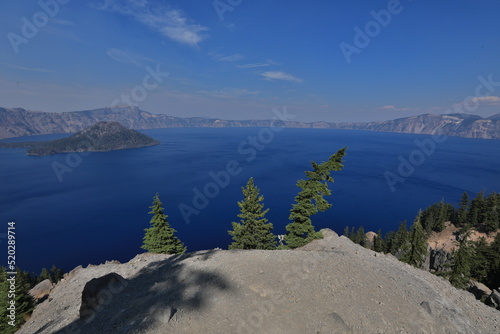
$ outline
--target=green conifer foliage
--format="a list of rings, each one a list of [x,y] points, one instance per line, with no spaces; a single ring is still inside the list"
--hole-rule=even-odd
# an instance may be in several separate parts
[[[7,280],[10,275],[7,275],[5,268],[0,267],[0,316],[2,320],[0,323],[0,333],[5,334],[10,334],[15,332],[25,321],[25,316],[32,312],[35,304],[33,299],[28,292],[32,287],[30,283],[32,279],[29,273],[21,271],[19,268],[16,268],[15,283],[15,298],[11,299],[8,295],[10,294],[10,284]],[[6,304],[11,300],[14,300],[16,309],[15,314],[14,327],[8,323],[12,320],[7,317],[10,311],[6,308],[10,305]]]
[[[373,250],[377,252],[384,252],[385,248],[384,240],[383,239],[381,230],[379,230],[374,238],[373,243]]]
[[[362,226],[360,226],[355,234],[353,238],[353,242],[357,244],[361,245],[364,247],[366,243],[366,239],[364,227]]]
[[[42,281],[48,279],[52,282],[53,282],[53,279],[49,272],[46,268],[43,268],[40,275],[40,280]]]
[[[407,228],[407,224],[406,220],[401,222],[397,231],[389,234],[387,240],[388,238],[388,242],[387,249],[388,247],[388,252],[394,255],[398,253],[407,251],[407,246],[409,235],[408,229]]]
[[[460,227],[464,226],[467,222],[467,214],[469,207],[470,202],[469,199],[467,192],[463,192],[456,215],[456,226]]]
[[[343,235],[344,236],[346,236],[344,237],[350,238],[350,231],[349,226],[347,226],[344,228]]]
[[[459,249],[453,252],[453,263],[451,267],[451,271],[449,274],[449,279],[452,284],[456,287],[461,289],[465,289],[468,285],[471,274],[471,265],[472,249],[469,243],[468,238],[471,232],[471,229],[464,234],[460,238]]]
[[[64,271],[63,270],[59,268],[54,265],[51,268],[52,278],[53,276],[54,282],[58,282],[62,279],[64,275]]]
[[[255,186],[253,178],[249,178],[246,187],[242,188],[243,200],[238,202],[241,213],[237,216],[240,218],[240,223],[232,222],[233,231],[227,231],[233,237],[233,243],[229,245],[229,249],[272,249],[276,248],[275,236],[272,233],[273,225],[264,217],[270,209],[265,209],[263,203],[264,198],[260,193],[259,187]]]
[[[180,240],[175,236],[176,230],[171,227],[167,219],[168,216],[164,214],[163,204],[160,200],[158,193],[157,193],[153,200],[153,205],[149,208],[153,209],[149,213],[154,215],[150,221],[151,228],[145,229],[145,235],[143,239],[143,245],[140,247],[152,253],[176,254],[185,253],[186,248]]]
[[[483,218],[484,228],[485,232],[489,233],[498,230],[500,227],[500,195],[493,192],[489,195],[485,201],[484,220]]]
[[[420,211],[414,221],[410,230],[410,243],[409,250],[402,259],[403,261],[416,267],[421,267],[422,264],[427,254],[427,238],[422,227],[421,223],[422,211]]]
[[[483,218],[485,210],[485,206],[484,191],[481,191],[471,202],[470,208],[468,214],[467,221],[468,219],[468,225],[472,226],[476,226],[483,223]]]
[[[320,164],[311,161],[313,170],[305,172],[307,179],[298,181],[297,185],[301,190],[295,198],[295,204],[293,204],[289,218],[292,222],[286,226],[287,232],[285,236],[286,245],[292,248],[301,247],[316,238],[320,238],[322,236],[315,231],[310,217],[316,213],[325,211],[332,206],[324,197],[330,195],[331,192],[328,187],[328,182],[334,182],[334,180],[330,175],[332,171],[340,171],[343,166],[342,158],[344,157],[346,148],[344,147],[334,154],[326,161]]]

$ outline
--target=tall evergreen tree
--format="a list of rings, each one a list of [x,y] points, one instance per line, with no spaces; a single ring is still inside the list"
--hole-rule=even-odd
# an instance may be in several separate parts
[[[232,222],[233,231],[227,231],[233,238],[233,243],[229,245],[229,249],[272,249],[276,247],[275,237],[272,233],[273,226],[265,217],[269,209],[264,210],[264,206],[263,202],[264,198],[260,193],[259,187],[255,186],[253,178],[249,178],[246,187],[242,188],[243,200],[238,202],[241,213],[237,216],[241,219],[240,223]]]
[[[422,211],[419,212],[412,225],[410,231],[410,245],[408,253],[407,252],[403,258],[403,261],[416,267],[421,267],[422,264],[427,254],[427,239],[422,227],[421,223]]]
[[[143,239],[143,244],[141,247],[149,252],[154,253],[177,254],[183,253],[187,250],[183,244],[175,235],[176,230],[171,227],[167,219],[168,216],[164,214],[163,204],[160,200],[158,193],[157,193],[153,200],[153,205],[149,208],[153,209],[149,213],[154,215],[150,221],[151,228],[145,229],[145,235]]]
[[[487,275],[485,282],[489,287],[494,289],[500,287],[500,233],[498,233],[489,248],[487,257],[489,261],[489,265]]]
[[[484,231],[488,233],[497,231],[500,227],[500,196],[493,192],[486,198],[485,203],[485,208],[483,216]]]
[[[464,226],[467,222],[467,215],[469,207],[469,197],[467,192],[464,192],[462,195],[457,212],[456,217],[456,226],[460,227]]]
[[[471,265],[471,277],[480,282],[486,283],[488,277],[488,273],[491,267],[490,262],[490,248],[484,237],[483,237],[478,240],[472,248]],[[500,256],[500,253],[497,255]]]
[[[366,240],[365,231],[363,226],[360,226],[355,234],[353,238],[353,242],[360,245],[365,246],[367,242]]]
[[[344,236],[346,236],[344,237],[350,238],[350,231],[349,226],[347,226],[344,228],[343,235]]]
[[[48,268],[42,268],[42,270],[40,276],[40,280],[42,281],[48,279],[52,282],[53,282],[53,279],[51,275],[47,269]]]
[[[310,217],[319,212],[325,211],[332,206],[324,197],[330,195],[331,192],[328,187],[328,182],[333,182],[334,180],[330,175],[332,171],[340,171],[343,166],[342,158],[344,157],[346,148],[344,147],[334,154],[326,161],[320,164],[311,161],[313,170],[305,172],[307,179],[298,181],[297,185],[301,190],[295,198],[295,203],[292,208],[289,218],[292,222],[286,226],[287,232],[285,236],[285,240],[288,247],[294,248],[302,246],[316,238],[322,237],[315,231]]]
[[[472,226],[476,226],[483,223],[483,217],[485,210],[485,206],[484,191],[481,191],[471,202],[469,210],[467,219],[468,225]]]
[[[382,232],[383,231],[379,230],[374,238],[373,243],[373,250],[377,252],[384,252],[385,248],[384,240],[383,240],[382,236]]]
[[[401,222],[397,231],[390,234],[388,238],[388,242],[387,249],[388,247],[388,252],[394,255],[398,253],[406,251],[409,233],[407,228],[407,224],[406,220]]]
[[[63,270],[59,268],[54,265],[51,268],[52,277],[53,277],[55,283],[59,282],[63,277],[64,276],[64,272]]]
[[[32,287],[30,283],[32,279],[30,274],[22,271],[18,268],[15,269],[17,273],[15,279],[16,282],[15,287],[15,298],[14,298],[16,309],[14,324],[14,326],[7,323],[11,321],[7,316],[9,312],[7,308],[8,307],[7,303],[9,300],[8,296],[10,285],[6,278],[8,278],[4,267],[0,267],[0,317],[3,321],[0,321],[0,332],[4,334],[10,334],[15,332],[25,321],[25,316],[29,314],[33,311],[35,304],[33,299],[28,292]]]
[[[469,243],[468,238],[472,230],[470,228],[466,233],[460,236],[459,246],[457,250],[452,253],[453,257],[453,263],[451,267],[451,271],[449,275],[449,279],[452,284],[456,287],[464,290],[467,286],[471,275],[471,260],[472,250]]]
[[[354,236],[355,238],[356,231],[355,227],[352,227],[349,234],[349,239],[353,241],[354,241]]]

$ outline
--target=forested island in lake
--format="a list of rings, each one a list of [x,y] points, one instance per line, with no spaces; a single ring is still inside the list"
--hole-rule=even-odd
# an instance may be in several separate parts
[[[34,142],[6,143],[0,143],[0,148],[28,148],[27,154],[37,156],[51,155],[60,153],[81,152],[101,152],[150,146],[158,145],[159,142],[146,135],[134,130],[128,129],[118,122],[99,122],[88,128],[78,132],[69,137],[50,141]]]

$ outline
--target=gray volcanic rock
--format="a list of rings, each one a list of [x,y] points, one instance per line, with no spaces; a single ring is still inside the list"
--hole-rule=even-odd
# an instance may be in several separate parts
[[[83,290],[80,311],[80,319],[86,319],[93,315],[101,309],[106,302],[110,295],[118,293],[127,285],[126,279],[115,273],[111,273],[101,277],[95,278],[86,283]]]
[[[29,289],[29,294],[34,298],[38,300],[44,300],[50,293],[54,286],[54,285],[49,279],[45,279],[39,283],[30,290]]]
[[[500,289],[496,290],[494,290],[488,298],[486,302],[493,307],[498,308],[496,309],[500,310]]]
[[[392,256],[373,252],[353,243],[347,238],[326,231],[325,239],[317,240],[301,249],[292,251],[233,250],[229,251],[211,250],[182,255],[141,254],[129,262],[122,264],[111,263],[78,269],[56,285],[49,299],[37,306],[31,318],[18,332],[19,334],[78,333],[142,333],[147,334],[174,333],[178,334],[197,333],[215,334],[244,333],[270,333],[275,334],[390,333],[454,333],[488,334],[500,332],[500,312],[476,300],[472,294],[456,289],[446,280],[398,261]],[[113,272],[127,279],[121,291],[110,292],[101,309],[88,319],[79,319],[79,309],[85,284],[94,278],[105,276]]]
[[[437,115],[427,114],[386,121],[347,123],[313,122],[309,123],[305,122],[274,120],[226,120],[198,117],[191,117],[185,118],[169,116],[164,114],[151,114],[136,107],[126,106],[118,106],[92,110],[57,113],[33,111],[28,111],[21,108],[0,108],[0,139],[4,138],[43,134],[64,133],[70,133],[80,131],[100,121],[113,122],[118,122],[131,129],[146,129],[184,127],[274,127],[363,130],[386,132],[395,132],[421,134],[430,134],[439,133],[444,135],[473,138],[494,139],[500,139],[500,114],[485,118],[476,115],[462,114],[458,113],[445,115]]]

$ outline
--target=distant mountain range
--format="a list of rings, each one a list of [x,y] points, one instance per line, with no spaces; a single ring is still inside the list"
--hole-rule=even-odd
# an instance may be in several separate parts
[[[345,123],[284,121],[280,120],[226,120],[197,117],[189,117],[185,118],[169,116],[164,114],[152,114],[136,107],[124,106],[117,106],[92,110],[57,113],[50,112],[30,111],[20,108],[0,108],[0,138],[16,137],[34,135],[77,132],[89,127],[100,121],[111,121],[118,122],[131,129],[146,129],[188,127],[262,127],[274,126],[279,127],[302,128],[345,129],[422,134],[432,134],[438,131],[444,135],[471,138],[494,139],[500,139],[500,113],[487,118],[468,114],[455,114],[439,115],[427,114],[386,121]]]
[[[27,154],[36,156],[51,155],[60,153],[81,152],[101,152],[157,145],[161,143],[142,133],[127,128],[117,122],[99,122],[86,129],[78,132],[68,137],[49,141],[4,143],[0,141],[0,148],[28,148]]]

